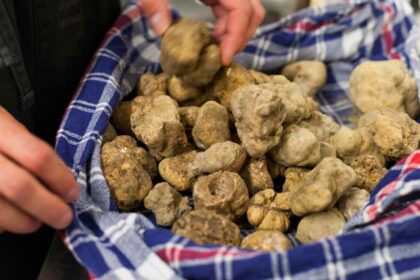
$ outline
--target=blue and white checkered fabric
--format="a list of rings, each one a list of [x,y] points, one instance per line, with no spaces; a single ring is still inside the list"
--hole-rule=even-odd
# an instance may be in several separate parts
[[[87,71],[67,112],[57,136],[56,150],[76,176],[81,187],[81,198],[72,206],[76,217],[65,233],[65,241],[80,262],[90,271],[92,278],[103,279],[328,279],[416,279],[420,274],[420,207],[417,203],[420,189],[420,156],[415,154],[392,170],[380,185],[366,210],[348,224],[346,234],[309,245],[294,248],[283,254],[273,254],[241,250],[237,248],[210,246],[199,246],[164,229],[157,228],[141,213],[119,213],[112,200],[101,169],[100,150],[102,136],[113,110],[122,98],[132,91],[140,75],[146,71],[159,72],[159,40],[151,31],[138,6],[131,4],[110,30]],[[411,8],[406,0],[354,0],[315,9],[307,9],[260,29],[244,51],[235,58],[248,67],[268,72],[278,72],[282,65],[296,60],[315,59],[326,61],[328,69],[328,81],[317,97],[323,111],[340,123],[347,124],[353,112],[348,97],[348,78],[354,66],[364,60],[402,59],[410,68],[420,87],[419,30],[415,25]],[[382,207],[386,192],[386,206],[401,202],[398,211],[388,212],[389,207]]]

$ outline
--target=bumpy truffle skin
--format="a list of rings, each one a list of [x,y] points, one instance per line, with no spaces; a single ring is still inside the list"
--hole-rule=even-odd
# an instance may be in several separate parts
[[[191,165],[194,160],[196,156],[196,151],[190,151],[177,156],[164,159],[159,164],[159,173],[163,179],[172,185],[176,190],[181,191],[186,191],[191,190],[193,184],[195,180],[193,176],[189,172]]]
[[[185,84],[197,87],[203,87],[211,83],[216,74],[222,65],[221,58],[221,53],[219,48],[217,44],[212,44],[205,48],[204,48],[201,54],[196,68],[191,72],[181,77]]]
[[[290,214],[289,197],[289,193],[275,193],[275,191],[271,189],[267,189],[260,192],[256,194],[251,198],[249,202],[249,206],[247,212],[247,217],[250,224],[254,226],[259,230],[277,230],[282,232],[286,232],[290,226],[290,222],[289,218]]]
[[[247,205],[249,198],[248,190],[245,183],[240,176],[236,173],[225,171],[212,174],[213,175],[199,177],[193,188],[193,192],[194,206],[196,210],[205,209],[212,211],[233,221],[243,216],[247,209]]]
[[[308,177],[309,169],[294,167],[289,167],[285,172],[285,181],[283,185],[283,190],[284,192],[288,192],[291,194],[295,193],[306,181]]]
[[[377,157],[384,165],[385,159],[379,150],[379,148],[374,144],[373,137],[372,133],[367,128],[353,129],[343,126],[330,138],[330,143],[335,147],[338,157],[344,161],[345,163],[349,164],[356,158],[361,155],[372,155]]]
[[[141,164],[137,159],[134,151],[136,148],[136,141],[130,137],[126,136],[120,136],[111,142],[104,144],[101,154],[102,164],[104,174],[112,195],[119,209],[123,211],[128,211],[138,207],[152,188],[152,181],[148,173],[143,169]]]
[[[231,101],[232,112],[235,120],[235,125],[243,145],[249,154],[253,157],[260,158],[279,143],[281,134],[283,129],[282,124],[286,117],[286,111],[284,106],[278,95],[273,90],[259,86],[254,85],[242,88],[234,92]]]
[[[205,150],[215,143],[219,143],[224,142],[230,140],[229,118],[227,109],[218,103],[213,101],[209,101],[203,105],[200,109],[192,131],[192,135],[196,146],[200,148]]]
[[[123,135],[133,135],[133,133],[131,129],[130,117],[132,113],[132,107],[133,103],[130,101],[122,101],[115,109],[111,118],[111,123],[118,132]]]
[[[232,63],[229,67],[223,68],[219,71],[209,89],[217,98],[220,103],[224,106],[230,111],[231,109],[231,102],[232,94],[238,89],[250,85],[254,84],[254,79],[245,67],[240,64]]]
[[[274,187],[273,181],[268,169],[267,163],[267,159],[256,159],[252,158],[248,159],[241,170],[240,174],[243,179],[248,187],[249,193],[252,195],[260,191],[267,189],[273,189]]]
[[[272,80],[270,76],[264,73],[250,69],[249,72],[254,79],[254,83],[258,85],[259,84],[268,83]]]
[[[296,62],[287,65],[283,68],[281,74],[283,75],[291,81],[301,86],[304,91],[308,96],[312,97],[325,85],[327,78],[327,71],[326,67],[324,63],[320,61],[313,61],[304,60]]]
[[[206,210],[195,210],[189,212],[177,220],[171,229],[177,234],[187,238],[199,244],[206,245],[210,244],[234,246],[239,246],[241,241],[240,232],[238,226],[226,218],[213,212]]]
[[[350,77],[350,96],[351,100],[362,113],[365,113],[386,108],[399,112],[405,112],[412,117],[416,116],[419,110],[419,103],[417,95],[417,90],[414,78],[411,77],[408,70],[402,61],[395,60],[389,61],[371,61],[363,62],[354,69]]]
[[[375,189],[379,182],[387,173],[387,169],[383,165],[380,159],[374,156],[370,155],[362,155],[352,160],[350,165],[355,171],[357,175],[357,179],[356,182],[355,187],[363,189],[370,193]]]
[[[161,92],[166,93],[168,90],[169,75],[165,73],[161,73],[156,75],[152,73],[144,73],[140,78],[138,84],[138,90],[137,95],[150,96],[156,95],[155,94],[155,92]]]
[[[156,162],[152,154],[145,150],[145,149],[139,147],[135,149],[134,154],[136,158],[140,163],[142,166],[149,174],[152,178],[156,177],[158,173],[158,170]]]
[[[191,210],[191,208],[188,203],[188,197],[183,197],[174,189],[167,183],[160,183],[155,186],[149,193],[144,202],[145,207],[153,212],[155,216],[157,224],[165,227],[170,226],[180,217],[187,212]]]
[[[256,231],[243,239],[241,245],[242,248],[263,251],[280,253],[284,252],[293,247],[291,242],[283,233],[276,231]]]
[[[334,236],[341,232],[345,224],[345,219],[343,215],[335,208],[328,211],[317,213],[312,214],[305,217],[299,222],[297,229],[296,237],[301,243],[306,244],[318,241],[322,239]]]
[[[412,153],[418,148],[420,137],[420,125],[404,113],[398,113],[388,109],[382,109],[384,110],[373,111],[361,116],[358,123],[358,128],[367,128],[373,136],[373,141],[383,155],[389,159],[394,160],[399,159]]]
[[[113,127],[111,123],[109,123],[103,135],[102,145],[104,144],[112,141],[118,136],[116,131],[114,127]]]
[[[242,146],[232,142],[228,141],[226,142],[213,144],[210,148],[203,152],[197,154],[193,162],[190,171],[190,175],[195,176],[206,173],[210,174],[220,171],[226,171],[239,172],[243,165],[247,157],[246,152]]]
[[[338,209],[344,216],[347,220],[349,220],[361,210],[363,206],[365,206],[368,201],[370,195],[369,194],[366,190],[357,188],[351,188],[346,192],[345,192],[338,202],[336,206]]]
[[[274,161],[281,165],[289,167],[295,166],[300,167],[312,167],[318,164],[325,157],[336,157],[336,152],[334,147],[328,143],[319,141],[315,134],[314,134],[308,129],[300,127],[296,125],[291,125],[285,129],[278,145],[269,152]]]
[[[181,79],[173,75],[169,82],[169,95],[176,100],[180,102],[184,102],[198,97],[202,94],[202,90],[196,87],[190,86],[191,85],[186,85]]]
[[[161,48],[161,54],[160,61],[164,72],[173,75],[178,75],[178,76],[190,73],[197,67],[202,50],[212,43],[212,39],[208,30],[204,23],[191,21],[192,20],[182,19],[172,24],[165,33],[162,39]]]
[[[184,106],[186,107],[181,107],[179,108],[179,112],[182,124],[184,125],[185,129],[190,130],[192,129],[197,119],[198,113],[200,109],[200,107],[194,106]]]
[[[181,123],[176,102],[168,96],[160,96],[149,102],[143,102],[139,99],[133,106],[133,113],[131,117],[131,121],[132,129],[138,140],[139,140],[146,144],[151,153],[158,159],[174,156],[184,151],[188,142],[183,125]],[[141,96],[136,98],[141,98]]]
[[[310,118],[299,123],[299,127],[305,128],[309,130],[317,137],[319,141],[329,142],[331,137],[340,129],[340,125],[333,121],[329,116],[318,111],[313,111]]]
[[[306,182],[295,192],[290,196],[290,206],[293,213],[297,216],[304,216],[308,214],[318,212],[332,208],[339,198],[350,188],[356,183],[356,174],[354,170],[340,160],[335,158],[325,158],[319,163],[317,167],[308,173]]]
[[[301,87],[294,83],[288,81],[284,76],[279,75],[275,76],[272,76],[272,81],[269,83],[258,85],[261,87],[274,91],[280,98],[285,107],[286,111],[286,117],[284,121],[285,124],[291,124],[296,123],[302,120],[310,117],[312,112],[316,109],[316,104],[313,99],[306,96]]]

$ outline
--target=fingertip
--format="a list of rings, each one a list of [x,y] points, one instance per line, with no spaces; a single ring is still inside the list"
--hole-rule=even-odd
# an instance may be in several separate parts
[[[73,219],[73,214],[69,207],[68,210],[66,210],[64,215],[57,221],[56,225],[54,225],[54,228],[59,230],[64,229],[69,226]]]
[[[76,187],[72,187],[72,188],[67,194],[65,198],[66,202],[72,202],[76,201],[79,197],[80,195],[80,191],[78,186],[76,184]]]
[[[166,16],[164,12],[158,12],[151,17],[149,21],[155,34],[159,36],[162,36],[170,26],[172,21],[172,18],[170,14],[166,14]]]

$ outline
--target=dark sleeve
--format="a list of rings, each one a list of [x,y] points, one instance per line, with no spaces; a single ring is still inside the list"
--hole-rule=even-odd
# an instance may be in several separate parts
[[[33,115],[35,133],[51,143],[55,141],[55,135],[65,110],[90,60],[106,32],[110,28],[120,12],[119,0],[58,0],[54,1],[46,0],[29,1],[25,0],[14,0],[22,50],[35,93],[35,103]]]

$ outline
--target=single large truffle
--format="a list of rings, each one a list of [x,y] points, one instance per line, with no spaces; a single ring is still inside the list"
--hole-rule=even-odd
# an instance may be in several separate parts
[[[214,101],[209,101],[203,105],[200,109],[192,130],[192,135],[196,146],[204,150],[208,148],[213,144],[228,141],[230,140],[229,119],[228,113],[225,107]]]
[[[276,193],[273,189],[268,189],[259,192],[253,196],[249,202],[249,206],[247,212],[247,217],[250,224],[254,226],[259,230],[277,230],[285,233],[290,228],[290,222],[289,218],[290,214],[289,193]]]
[[[261,231],[257,231],[249,235],[242,240],[241,247],[247,249],[251,249],[255,250],[272,252],[281,253],[293,247],[291,242],[283,233],[276,231],[267,231],[263,230]]]
[[[155,186],[149,193],[144,202],[145,207],[153,212],[155,216],[157,224],[163,226],[170,226],[180,217],[187,212],[191,210],[191,208],[188,203],[188,197],[183,197],[174,189],[167,183],[160,183]]]
[[[135,99],[132,109],[131,122],[132,129],[138,140],[142,141],[148,148],[153,155],[158,159],[174,156],[185,151],[188,142],[183,125],[182,125],[178,111],[178,106],[174,100],[167,96],[161,96],[156,98],[151,101],[140,96]]]
[[[366,61],[357,66],[353,71],[350,77],[350,96],[351,100],[360,112],[365,113],[386,108],[399,112],[404,112],[412,117],[416,116],[419,110],[419,103],[415,81],[402,61],[396,60],[388,61]]]
[[[231,102],[232,111],[235,121],[235,125],[243,145],[249,154],[253,157],[262,158],[265,153],[269,151],[279,143],[281,134],[283,129],[282,124],[286,117],[286,110],[278,94],[274,90],[254,85],[242,88],[234,92]]]
[[[235,220],[241,217],[246,211],[249,198],[247,187],[241,177],[236,173],[225,171],[223,172],[219,172],[206,176],[199,177],[193,188],[193,193],[194,205],[196,210],[205,209],[212,211],[226,217],[231,220]]]
[[[307,174],[307,178],[304,184],[299,187],[290,197],[290,206],[293,213],[297,216],[304,216],[308,214],[318,212],[332,208],[340,197],[350,188],[356,183],[356,174],[354,170],[337,158],[325,158],[311,171]]]
[[[241,241],[240,232],[238,226],[226,218],[213,212],[206,210],[195,210],[189,212],[177,220],[173,226],[172,229],[175,233],[184,237],[188,238],[196,243],[204,245],[209,244],[235,246],[239,246]]]
[[[128,136],[119,136],[114,140],[103,145],[101,153],[101,157],[103,170],[106,180],[110,189],[111,194],[120,210],[127,211],[134,209],[140,206],[143,200],[152,188],[152,181],[150,176],[143,167],[136,154],[137,147],[135,139]]]
[[[316,213],[309,215],[303,218],[299,223],[297,229],[296,237],[301,243],[306,244],[318,241],[322,239],[334,236],[341,232],[345,224],[345,219],[343,215],[335,208],[328,211]]]

